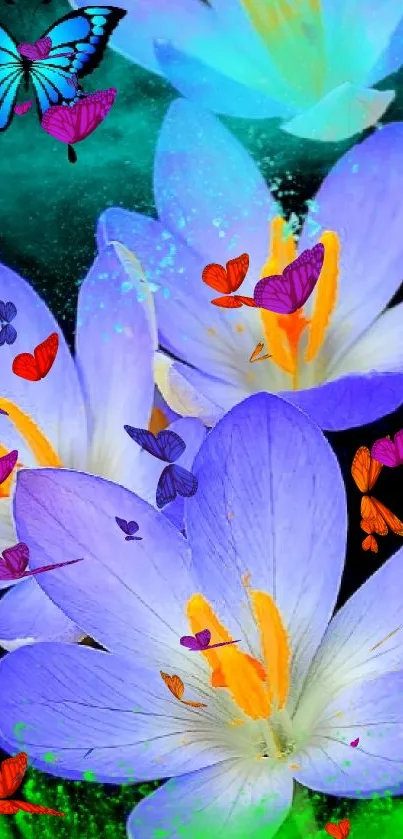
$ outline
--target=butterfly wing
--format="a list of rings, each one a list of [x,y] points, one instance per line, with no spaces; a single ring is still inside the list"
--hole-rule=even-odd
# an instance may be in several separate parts
[[[180,639],[180,644],[185,647],[193,651],[202,651],[202,645],[198,642],[194,636],[182,636]]]
[[[205,629],[195,633],[195,637],[199,643],[202,647],[207,647],[210,643],[211,637],[211,633],[209,629]]]
[[[0,486],[9,477],[13,470],[17,462],[18,458],[18,450],[13,450],[4,455],[0,457]]]
[[[24,543],[19,543],[9,548],[3,550],[2,554],[7,570],[11,572],[14,577],[18,576],[25,572],[29,561],[29,547]],[[0,579],[1,577],[1,571],[0,573]]]
[[[13,325],[8,323],[4,326],[4,330],[5,342],[6,344],[11,346],[15,341],[17,337],[17,332],[13,326],[11,326]]]
[[[380,535],[387,535],[388,531],[388,528],[383,517],[377,509],[373,497],[363,496],[361,500],[361,516],[365,523],[368,523],[368,526],[360,525],[365,532],[370,528],[370,532]]]
[[[174,462],[182,455],[186,448],[186,444],[180,436],[174,432],[169,430],[162,430],[156,434],[156,439],[162,450],[164,455],[164,460],[171,463]]]
[[[175,464],[171,466],[172,472],[172,476],[176,492],[183,497],[189,498],[196,494],[198,486],[198,480],[191,472],[178,465]]]
[[[343,834],[340,828],[339,824],[337,824],[329,822],[329,823],[325,824],[325,831],[334,839],[343,839]]]
[[[294,303],[290,293],[290,286],[288,280],[281,275],[273,275],[261,279],[256,285],[254,291],[254,301],[257,307],[271,311],[280,314],[289,314],[298,307],[293,308]]]
[[[231,290],[226,271],[221,265],[213,263],[214,264],[208,264],[204,269],[202,273],[202,281],[215,290],[224,294],[228,294]]]
[[[394,444],[396,452],[399,466],[403,463],[403,429],[394,435]]]
[[[126,14],[125,10],[108,6],[86,7],[68,14],[53,25],[43,34],[42,39],[47,37],[51,39],[52,47],[47,57],[40,61],[35,61],[30,68],[30,76],[34,85],[40,116],[52,105],[57,105],[64,101],[74,100],[76,96],[76,86],[71,84],[72,77],[82,78],[92,72],[99,65],[111,33]]]
[[[18,52],[17,45],[11,35],[4,26],[0,26],[0,131],[4,131],[9,125],[12,119],[19,86],[24,77],[24,67],[22,59]]]
[[[179,468],[172,464],[164,468],[159,479],[156,492],[156,503],[158,508],[161,509],[176,498],[176,490],[173,475],[174,468]]]
[[[349,819],[345,819],[339,822],[339,827],[341,831],[342,835],[342,839],[346,839],[349,835],[351,826]]]
[[[38,373],[37,367],[34,356],[29,353],[21,353],[14,358],[12,366],[12,370],[14,374],[29,381],[39,381],[40,377]]]
[[[149,430],[128,426],[130,425],[124,425],[124,429],[129,435],[139,446],[150,454],[165,462],[165,457],[161,446],[157,438]]]
[[[371,457],[374,458],[382,464],[392,468],[398,466],[398,458],[395,443],[388,437],[377,440],[373,445],[371,451]]]
[[[180,700],[184,693],[184,684],[180,677],[176,675],[170,675],[160,671],[161,676],[168,688],[175,697]]]
[[[49,372],[55,360],[58,351],[59,343],[59,338],[57,333],[53,333],[34,349],[34,355],[37,368],[40,379],[44,378]]]
[[[369,535],[365,537],[362,543],[362,547],[364,551],[370,551],[374,553],[378,553],[378,546],[377,542],[375,538],[372,534],[369,534]]]
[[[37,805],[29,802],[14,800],[4,802],[0,802],[0,813],[6,813],[14,814],[20,811],[26,812],[32,814],[43,814],[64,817],[65,813],[41,805]],[[8,805],[11,809],[4,810],[2,805]]]
[[[225,296],[212,299],[211,303],[219,307],[224,308],[240,308],[244,305],[251,307],[258,307],[253,298],[251,298],[239,295],[234,295],[232,296]]]
[[[382,469],[382,464],[371,456],[369,449],[363,445],[357,451],[353,459],[351,470],[352,476],[358,488],[362,492],[368,492],[375,484]]]
[[[4,798],[13,794],[19,787],[23,779],[27,767],[28,755],[22,752],[15,756],[7,759],[2,762],[0,768],[0,798]]]
[[[385,523],[393,533],[399,536],[403,536],[403,522],[394,514],[383,504],[375,498],[371,497],[371,502],[377,513],[379,517],[383,519]]]
[[[202,273],[202,280],[215,290],[227,295],[235,291],[240,287],[246,276],[249,266],[249,255],[244,253],[226,263],[226,270],[220,264],[210,264],[205,267]],[[213,301],[217,305],[223,305]]]
[[[5,314],[4,320],[5,320],[9,323],[16,317],[17,313],[17,309],[14,303],[10,301],[9,301],[5,303],[4,308],[4,316]]]

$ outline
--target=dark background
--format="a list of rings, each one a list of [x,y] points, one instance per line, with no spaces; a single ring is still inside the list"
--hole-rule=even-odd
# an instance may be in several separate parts
[[[102,127],[77,148],[78,162],[73,166],[67,162],[66,148],[42,131],[34,108],[23,118],[15,117],[10,128],[0,136],[0,260],[30,281],[57,317],[71,346],[73,342],[77,291],[95,255],[94,233],[97,217],[107,206],[120,206],[156,217],[152,188],[153,157],[159,127],[169,104],[177,95],[169,85],[108,49],[101,66],[86,81],[86,90],[94,90],[114,86],[119,89],[116,102]],[[142,785],[138,790],[63,782],[31,771],[23,791],[26,797],[71,812],[69,827],[56,820],[30,816],[0,817],[0,836],[51,837],[123,837],[124,816],[138,799],[151,790],[152,785]],[[285,213],[303,214],[306,200],[313,197],[330,167],[355,142],[320,144],[295,138],[280,131],[277,120],[247,121],[226,118],[222,120],[248,148],[275,194],[279,192]],[[378,437],[393,434],[403,426],[403,408],[376,423],[347,432],[327,435],[340,463],[347,488],[349,515],[348,553],[339,601],[340,606],[402,543],[402,539],[391,535],[379,537],[379,555],[362,552],[361,543],[364,535],[360,528],[360,495],[351,478],[350,469],[355,450],[361,445],[371,446]],[[40,6],[36,0],[15,0],[15,7],[0,0],[0,22],[7,27],[18,41],[34,41],[57,19],[72,10],[65,0],[57,0]],[[403,520],[403,470],[383,469],[376,486],[376,496]],[[380,88],[395,88],[397,95],[383,122],[403,120],[403,71],[381,83]],[[393,302],[403,301],[402,288]]]

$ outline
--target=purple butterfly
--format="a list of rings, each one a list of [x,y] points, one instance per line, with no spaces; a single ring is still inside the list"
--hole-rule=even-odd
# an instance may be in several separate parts
[[[192,651],[203,651],[240,642],[240,639],[228,642],[222,642],[210,645],[211,633],[209,629],[205,629],[195,633],[195,636],[182,636],[179,643]]]
[[[115,517],[115,520],[119,527],[125,534],[125,541],[134,541],[132,540],[140,541],[144,537],[135,536],[139,529],[139,525],[134,521],[128,521],[118,517]]]
[[[0,333],[0,346],[5,344],[12,345],[15,341],[17,337],[17,332],[10,322],[17,316],[17,307],[10,301],[6,303],[0,300],[0,320],[2,323]]]
[[[5,455],[0,457],[0,485],[9,477],[13,470],[17,462],[18,458],[18,450],[12,450]]]
[[[401,430],[394,435],[393,443],[390,438],[382,438],[376,441],[372,447],[371,453],[371,457],[388,467],[394,468],[403,464],[403,430]]]
[[[51,565],[43,566],[35,570],[29,571],[26,570],[29,562],[29,547],[24,543],[19,543],[2,551],[2,555],[0,559],[0,581],[10,581],[36,575],[36,574],[56,569],[82,561],[82,559],[77,559]]]
[[[311,294],[319,278],[324,261],[325,249],[323,244],[319,243],[311,249],[304,250],[299,257],[285,268],[282,275],[275,275],[262,278],[254,288],[254,301],[258,307],[280,314],[292,314],[303,306]]]
[[[160,460],[170,464],[161,472],[156,492],[156,506],[161,509],[176,498],[177,494],[187,498],[192,497],[196,493],[198,486],[198,480],[190,471],[174,463],[185,451],[186,445],[182,438],[174,432],[169,430],[160,431],[155,435],[147,430],[124,425],[124,428],[129,435],[141,448]]]

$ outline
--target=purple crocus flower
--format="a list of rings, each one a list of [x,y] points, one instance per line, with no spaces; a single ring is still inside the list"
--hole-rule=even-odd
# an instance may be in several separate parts
[[[385,312],[385,307],[401,285],[403,246],[400,232],[403,224],[401,193],[403,165],[403,123],[386,126],[343,156],[324,180],[304,224],[298,244],[299,253],[321,240],[325,245],[325,263],[315,291],[303,309],[288,317],[250,308],[224,310],[210,304],[215,292],[202,282],[202,270],[209,262],[222,264],[246,251],[250,257],[250,269],[239,293],[251,297],[259,277],[278,273],[297,256],[295,241],[253,160],[234,138],[212,115],[204,114],[184,100],[176,100],[169,109],[159,137],[154,167],[154,191],[159,220],[113,207],[100,216],[97,239],[100,247],[113,240],[121,241],[139,257],[148,279],[160,285],[155,296],[160,343],[171,354],[157,356],[156,381],[168,404],[179,413],[198,417],[211,426],[228,410],[252,392],[277,392],[303,409],[325,430],[340,430],[369,423],[396,409],[403,401],[403,340],[401,327],[403,303]],[[260,341],[272,358],[252,365],[249,358]]]
[[[128,490],[97,477],[64,470],[25,470],[18,475],[15,508],[19,538],[30,543],[34,566],[81,552],[86,562],[41,577],[40,584],[51,600],[105,648],[105,652],[75,645],[41,643],[12,652],[0,662],[0,741],[9,751],[26,750],[36,767],[59,776],[80,779],[90,770],[98,781],[114,783],[170,777],[169,781],[135,808],[128,820],[128,835],[134,839],[152,839],[164,831],[169,839],[188,839],[201,835],[239,839],[265,829],[265,837],[273,836],[291,808],[294,780],[309,788],[334,795],[356,797],[395,787],[403,781],[401,692],[403,687],[403,592],[400,584],[402,551],[395,555],[361,587],[332,619],[344,563],[347,524],[345,491],[337,460],[319,429],[305,414],[277,396],[257,393],[232,409],[205,438],[193,466],[200,485],[195,497],[186,501],[187,540],[158,512]],[[112,515],[117,507],[125,518],[134,515],[143,536],[136,551],[136,562],[127,562]],[[241,643],[195,654],[180,646],[179,637],[209,627],[214,641],[242,638]],[[172,697],[159,671],[181,678],[187,700],[203,703],[207,707],[188,707]],[[51,766],[44,758],[49,749],[55,756]],[[349,743],[359,736],[359,745],[353,750]]]
[[[27,282],[4,265],[0,265],[0,286],[4,299],[13,301],[18,311],[18,336],[13,346],[3,345],[0,354],[1,408],[8,413],[2,419],[0,434],[1,452],[17,449],[20,463],[25,467],[62,467],[87,471],[118,482],[155,504],[156,487],[163,467],[133,442],[124,431],[124,423],[147,427],[153,417],[154,391],[153,360],[157,344],[153,302],[139,264],[120,244],[111,244],[96,258],[80,288],[77,312],[75,359],[71,354],[58,324],[46,305]],[[0,645],[7,649],[13,649],[21,644],[48,639],[75,641],[83,637],[81,629],[71,622],[45,596],[33,578],[18,580],[0,601]],[[51,371],[43,381],[32,383],[12,373],[12,361],[18,353],[30,351],[55,330],[59,336],[59,351]],[[186,450],[178,463],[189,470],[206,431],[200,421],[178,419],[170,427],[186,441]],[[0,486],[0,551],[17,543],[12,504],[14,486]],[[165,508],[165,514],[182,529],[183,525],[183,499],[178,499]],[[9,581],[2,581],[0,588],[9,587]],[[119,516],[121,511],[117,507],[113,514]]]

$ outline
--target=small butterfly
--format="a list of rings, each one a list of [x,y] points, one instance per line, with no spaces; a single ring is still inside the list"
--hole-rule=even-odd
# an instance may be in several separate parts
[[[30,571],[26,571],[29,560],[29,547],[24,543],[18,543],[12,547],[3,550],[0,560],[0,580],[14,580],[37,575],[37,574],[56,569],[83,561],[81,558],[51,565],[43,566],[37,569]]]
[[[127,521],[119,517],[115,517],[115,520],[121,530],[126,534],[125,541],[142,540],[143,537],[135,536],[139,529],[139,525],[134,521]]]
[[[12,345],[15,341],[17,337],[17,332],[10,322],[17,316],[17,307],[10,301],[6,303],[0,300],[0,320],[2,323],[0,333],[0,346],[5,344]]]
[[[12,472],[17,462],[18,458],[18,450],[12,450],[5,455],[0,457],[0,485],[5,482]]]
[[[362,547],[367,551],[378,552],[378,544],[373,534],[384,535],[388,534],[388,528],[397,535],[403,536],[403,522],[399,519],[384,505],[375,498],[367,494],[374,486],[383,467],[381,463],[372,457],[368,448],[363,446],[358,449],[354,457],[351,469],[352,476],[359,490],[364,494],[361,500],[361,513],[362,519],[360,525],[361,529],[369,535],[363,540]]]
[[[328,822],[325,826],[325,831],[334,839],[347,839],[350,833],[350,822],[347,818],[337,823]]]
[[[229,645],[230,644],[239,643],[240,639],[234,641],[222,642],[210,645],[211,633],[207,628],[198,632],[196,632],[194,636],[182,636],[180,639],[180,644],[186,647],[192,651],[204,651],[215,648]]]
[[[33,104],[33,100],[28,100],[20,104],[14,106],[14,113],[18,115],[23,115],[27,113],[29,111]]]
[[[360,739],[358,736],[356,739],[350,742],[350,746],[353,748],[356,748],[358,746]]]
[[[77,155],[73,147],[74,144],[83,140],[93,133],[104,119],[113,105],[117,91],[114,87],[106,90],[102,90],[84,96],[72,105],[63,104],[50,107],[44,114],[41,121],[41,126],[46,132],[60,141],[66,143],[68,147],[68,160],[72,163],[77,162]]]
[[[4,799],[16,792],[24,777],[27,768],[28,754],[21,752],[15,756],[2,761],[0,768],[0,799]],[[0,814],[8,814],[13,815],[21,811],[33,814],[43,814],[64,817],[64,813],[39,805],[28,802],[15,800],[0,800]]]
[[[319,278],[324,261],[325,249],[323,244],[319,243],[312,248],[302,252],[299,257],[287,266],[281,275],[275,275],[262,278],[254,288],[254,300],[257,307],[281,314],[292,314],[303,306],[311,294]]]
[[[145,451],[161,460],[170,464],[163,470],[159,479],[156,494],[156,506],[161,509],[176,498],[177,494],[187,498],[192,497],[196,493],[198,486],[198,480],[190,471],[174,463],[185,451],[186,445],[182,438],[174,432],[169,430],[162,430],[155,435],[150,431],[125,425],[124,428],[131,438]]]
[[[388,437],[377,440],[372,447],[371,456],[387,467],[394,468],[403,464],[403,430],[401,430],[394,435],[393,441]]]
[[[57,355],[59,344],[59,338],[57,333],[53,333],[34,349],[34,354],[24,353],[17,355],[13,361],[12,370],[16,375],[29,381],[38,381],[46,377],[52,367]]]
[[[6,130],[12,119],[19,88],[22,82],[28,90],[29,83],[33,83],[40,119],[49,108],[75,99],[77,95],[76,87],[69,82],[73,76],[80,79],[92,72],[100,63],[110,36],[113,31],[127,12],[119,8],[99,5],[86,7],[69,13],[54,24],[34,43],[17,43],[5,27],[0,26],[0,131]]]
[[[265,354],[261,356],[260,355],[260,354],[264,348],[264,344],[263,342],[259,342],[256,346],[249,359],[249,362],[252,363],[261,361],[269,359],[272,356],[269,354]]]
[[[176,675],[171,676],[167,674],[162,671],[159,672],[161,676],[171,693],[183,704],[192,707],[196,708],[207,707],[207,705],[203,703],[196,702],[183,700],[182,697],[184,693],[184,684],[180,677]]]
[[[208,264],[204,269],[202,273],[202,280],[210,287],[224,295],[211,301],[214,305],[225,308],[239,308],[245,305],[251,307],[256,307],[256,304],[252,298],[236,295],[231,296],[233,292],[237,291],[245,279],[249,266],[249,255],[244,253],[226,263],[226,268],[219,264]]]

